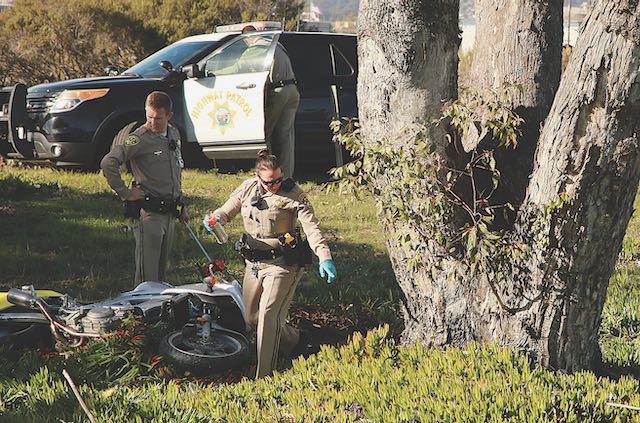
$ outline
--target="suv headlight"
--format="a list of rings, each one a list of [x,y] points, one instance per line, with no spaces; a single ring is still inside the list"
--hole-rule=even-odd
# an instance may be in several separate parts
[[[62,112],[71,110],[86,101],[103,97],[109,92],[109,88],[103,88],[101,89],[91,89],[69,90],[65,90],[58,96],[50,110],[52,112]]]

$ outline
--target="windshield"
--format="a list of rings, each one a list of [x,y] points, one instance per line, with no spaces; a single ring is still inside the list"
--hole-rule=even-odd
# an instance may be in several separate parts
[[[160,61],[165,60],[169,61],[176,68],[189,63],[194,58],[202,53],[215,43],[215,41],[195,41],[191,42],[181,42],[172,44],[151,55],[132,67],[126,70],[123,74],[134,74],[149,78],[156,78],[165,76],[168,72],[159,65]]]

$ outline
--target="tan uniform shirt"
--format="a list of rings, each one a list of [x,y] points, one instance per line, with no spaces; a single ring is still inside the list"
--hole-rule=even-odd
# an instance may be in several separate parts
[[[291,62],[291,61],[284,47],[278,42],[275,50],[273,62],[269,77],[269,82],[274,82],[285,81],[295,79],[295,76]]]
[[[258,179],[254,178],[243,182],[232,194],[227,202],[220,208],[214,211],[214,215],[220,215],[222,224],[224,224],[236,215],[241,212],[246,233],[250,236],[248,242],[252,248],[261,249],[270,249],[279,246],[277,238],[287,232],[292,233],[299,221],[312,249],[320,260],[331,259],[331,255],[328,245],[319,228],[319,222],[305,193],[296,183],[290,191],[286,192],[281,188],[275,195],[267,191],[262,191]]]
[[[167,136],[151,132],[143,125],[131,134],[122,145],[115,145],[101,162],[101,167],[108,183],[123,201],[132,193],[121,178],[120,167],[128,161],[131,165],[131,169],[135,180],[141,187],[146,194],[161,198],[174,200],[181,196],[181,170],[184,166],[180,151],[180,145],[179,132],[172,126],[168,127]]]

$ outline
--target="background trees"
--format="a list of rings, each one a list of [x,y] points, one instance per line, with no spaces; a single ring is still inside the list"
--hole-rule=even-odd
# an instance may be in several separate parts
[[[182,1],[146,0],[61,0],[54,2],[42,2],[34,0],[17,0],[14,6],[3,11],[0,16],[0,43],[4,46],[0,53],[0,83],[7,84],[22,82],[29,84],[102,74],[105,66],[112,64],[125,69],[165,45],[190,35],[213,31],[216,25],[240,22],[244,20],[263,19],[282,21],[292,26],[303,5],[297,0],[234,1],[230,0],[186,0]]]
[[[42,2],[35,0],[18,0],[15,5],[1,13],[0,42],[3,46],[0,52],[0,73],[3,85],[24,82],[28,84],[92,75],[102,74],[105,66],[109,64],[126,67],[155,49],[163,45],[164,41],[157,32],[145,28],[142,22],[126,13],[126,2],[121,0],[102,1],[94,0],[66,0],[58,2]]]

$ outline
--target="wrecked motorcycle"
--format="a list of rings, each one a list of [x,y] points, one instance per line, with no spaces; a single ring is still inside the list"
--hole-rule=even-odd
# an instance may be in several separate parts
[[[163,282],[142,282],[131,291],[122,293],[114,298],[91,304],[82,305],[71,297],[52,291],[35,291],[32,286],[11,289],[5,293],[0,293],[0,345],[17,345],[53,343],[58,350],[81,346],[90,338],[100,338],[118,329],[126,317],[133,316],[139,318],[144,324],[151,325],[162,323],[168,329],[159,342],[158,351],[168,362],[181,368],[195,372],[216,372],[236,368],[247,363],[249,350],[244,319],[244,306],[240,284],[233,278],[220,261],[210,261],[206,269],[200,269],[201,282],[176,286]]]

